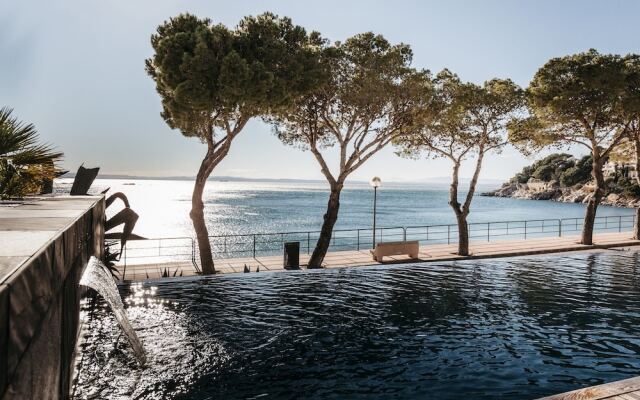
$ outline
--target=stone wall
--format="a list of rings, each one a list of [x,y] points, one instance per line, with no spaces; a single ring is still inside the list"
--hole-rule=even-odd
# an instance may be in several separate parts
[[[0,277],[0,398],[5,399],[58,399],[68,397],[75,347],[78,331],[79,305],[81,293],[78,282],[90,256],[94,255],[98,257],[102,256],[104,237],[104,197],[89,197],[81,198],[65,197],[33,201],[33,207],[0,210],[0,231],[13,240],[0,241],[0,261],[6,266],[9,261],[18,261],[13,269],[4,268],[5,275]],[[22,254],[16,256],[11,252],[18,252],[20,235],[24,236],[24,241],[35,240],[42,241],[41,247],[21,261]],[[69,211],[65,213],[52,211],[48,221],[45,209]],[[58,229],[42,231],[43,226],[54,229],[50,226],[62,226]],[[49,238],[41,232],[50,232]]]

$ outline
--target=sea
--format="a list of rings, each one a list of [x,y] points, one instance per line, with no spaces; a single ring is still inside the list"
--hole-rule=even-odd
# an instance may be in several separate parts
[[[328,184],[322,181],[264,180],[229,180],[209,180],[204,195],[206,221],[211,235],[223,235],[315,231],[320,230],[328,198]],[[192,180],[154,179],[97,179],[92,186],[92,193],[109,189],[107,193],[123,192],[140,217],[133,232],[147,238],[194,237],[194,232],[189,215],[193,185]],[[377,191],[376,223],[378,227],[398,227],[452,224],[456,221],[448,202],[448,185],[437,183],[384,183]],[[479,193],[498,188],[496,184],[480,184],[473,199],[469,222],[517,221],[543,219],[583,218],[586,205],[580,204],[479,196]],[[341,197],[340,211],[336,229],[371,228],[373,221],[374,189],[366,182],[353,182],[346,185]],[[597,216],[634,215],[633,209],[599,206]],[[56,181],[56,192],[63,193],[69,190],[73,179],[63,178]],[[107,211],[107,216],[112,216],[123,207],[118,200]],[[467,194],[461,189],[460,198]]]

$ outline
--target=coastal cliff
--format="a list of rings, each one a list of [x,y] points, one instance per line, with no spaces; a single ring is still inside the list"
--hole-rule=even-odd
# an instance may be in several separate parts
[[[526,184],[522,184],[515,182],[507,182],[499,189],[481,194],[482,196],[499,197],[507,197],[519,199],[538,200],[547,200],[572,203],[587,203],[593,195],[593,188],[586,185],[578,188],[562,188],[558,186],[551,186],[545,189],[535,188],[531,188]],[[601,204],[619,207],[640,207],[640,199],[636,197],[631,197],[616,193],[610,193],[602,200]]]
[[[535,200],[547,200],[572,203],[587,203],[593,195],[595,188],[590,176],[590,160],[588,156],[578,160],[567,154],[553,154],[523,169],[498,189],[480,194],[483,196],[500,197]],[[621,167],[611,166],[607,171],[607,184],[608,192],[600,204],[618,207],[640,207],[640,188],[629,175],[629,171]]]

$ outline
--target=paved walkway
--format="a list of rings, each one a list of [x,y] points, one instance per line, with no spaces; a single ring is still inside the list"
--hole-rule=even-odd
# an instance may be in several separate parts
[[[490,258],[551,253],[636,245],[640,245],[640,241],[634,240],[631,232],[594,234],[595,245],[587,246],[579,244],[579,236],[551,237],[523,239],[519,240],[504,240],[488,242],[473,242],[470,247],[471,257],[461,257],[456,255],[457,245],[431,245],[421,246],[418,259],[411,259],[407,256],[390,256],[385,258],[383,263],[379,263],[373,260],[369,250],[331,252],[327,254],[324,261],[326,268],[352,267],[381,264],[391,264],[411,262],[424,262],[445,261],[461,259]],[[148,279],[156,279],[164,275],[189,276],[195,275],[196,271],[190,261],[162,263],[119,266],[120,274],[126,281],[140,281]],[[265,256],[215,260],[216,271],[223,273],[232,273],[243,272],[245,265],[249,267],[251,272],[255,272],[259,268],[259,272],[270,271],[283,271],[283,256]],[[300,261],[303,266],[307,263],[309,255],[301,254]]]

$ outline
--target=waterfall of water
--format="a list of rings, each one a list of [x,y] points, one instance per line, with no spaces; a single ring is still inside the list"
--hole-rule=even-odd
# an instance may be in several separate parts
[[[116,285],[110,274],[102,262],[94,257],[91,257],[80,281],[81,285],[87,286],[95,290],[107,301],[115,316],[121,328],[128,339],[140,364],[144,365],[146,361],[146,355],[143,346],[131,325],[126,315],[123,304]]]

